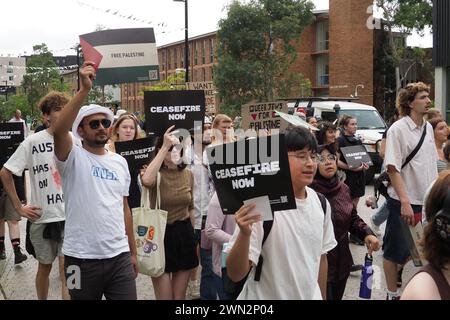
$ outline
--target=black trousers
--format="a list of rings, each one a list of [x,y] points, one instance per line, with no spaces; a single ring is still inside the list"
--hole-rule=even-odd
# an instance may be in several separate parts
[[[348,277],[345,278],[336,282],[327,282],[327,300],[342,300],[345,290]]]
[[[81,259],[68,256],[65,256],[65,272],[68,289],[72,300],[101,300],[103,295],[108,300],[137,300],[137,295],[134,270],[132,265],[130,252],[124,252],[115,257],[107,259]]]

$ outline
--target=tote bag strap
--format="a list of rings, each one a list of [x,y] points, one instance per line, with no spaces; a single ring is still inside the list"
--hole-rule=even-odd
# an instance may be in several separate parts
[[[141,207],[148,208],[150,208],[150,203],[149,194],[150,196],[149,190],[147,187],[143,186],[142,188],[141,197]],[[155,203],[155,210],[159,209],[160,207],[160,181],[161,177],[159,171],[157,174],[157,195]]]

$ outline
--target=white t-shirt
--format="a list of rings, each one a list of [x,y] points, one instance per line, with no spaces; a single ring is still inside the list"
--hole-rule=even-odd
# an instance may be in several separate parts
[[[59,173],[56,167],[54,159],[54,141],[53,136],[48,133],[46,129],[30,136],[22,142],[18,148],[4,166],[16,176],[21,176],[24,170],[28,168],[30,175],[31,199],[29,199],[28,204],[38,206],[42,208],[42,216],[34,223],[47,223],[61,221],[65,220],[64,207],[64,198]]]
[[[435,146],[434,134],[433,129],[430,123],[424,121],[422,127],[418,127],[410,117],[406,116],[394,123],[389,129],[387,133],[386,148],[384,164],[386,168],[391,164],[401,174],[410,203],[414,205],[422,205],[425,193],[430,184],[437,178],[438,174],[436,165],[438,158],[437,150]],[[406,159],[416,147],[420,139],[423,132],[424,126],[427,126],[427,131],[422,146],[414,157],[403,169],[401,168]],[[394,199],[399,200],[394,188],[391,185],[388,189],[389,196]]]
[[[66,161],[55,160],[61,174],[63,189],[65,194],[66,212],[65,237],[62,251],[65,255],[83,259],[105,259],[114,257],[123,252],[129,251],[128,239],[125,230],[123,203],[123,197],[128,196],[130,181],[130,175],[126,160],[120,155],[110,152],[104,155],[95,155],[78,146],[74,145]]]
[[[238,300],[275,300],[288,299],[311,300],[321,300],[322,298],[318,282],[319,270],[321,255],[327,253],[337,245],[331,219],[331,208],[327,200],[327,211],[325,216],[320,201],[315,191],[306,187],[307,199],[296,199],[297,209],[284,211],[278,211],[274,213],[274,221],[270,232],[262,249],[262,254],[264,258],[260,281],[254,281],[255,267],[253,267],[239,296]],[[256,267],[261,251],[261,247],[264,233],[263,222],[253,223],[250,244],[249,259]],[[234,243],[240,230],[237,225],[235,231],[225,252],[229,252]]]

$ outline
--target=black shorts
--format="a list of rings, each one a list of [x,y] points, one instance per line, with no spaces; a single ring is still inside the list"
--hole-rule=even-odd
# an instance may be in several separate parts
[[[188,219],[181,221],[177,221],[172,224],[167,224],[166,228],[164,241],[165,251],[165,272],[169,273],[192,269],[198,266],[199,262],[197,257],[194,236],[194,231],[190,219]]]

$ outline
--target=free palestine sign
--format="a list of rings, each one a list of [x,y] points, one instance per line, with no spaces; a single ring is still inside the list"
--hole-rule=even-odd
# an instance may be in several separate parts
[[[84,57],[84,61],[93,61],[97,70],[95,84],[100,85],[126,83],[155,81],[159,81],[159,65],[154,33],[153,28],[135,28],[131,29],[124,29],[106,30],[80,35],[80,44],[82,48]]]

